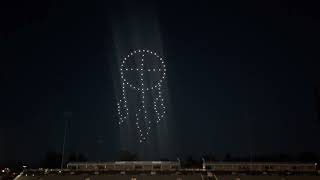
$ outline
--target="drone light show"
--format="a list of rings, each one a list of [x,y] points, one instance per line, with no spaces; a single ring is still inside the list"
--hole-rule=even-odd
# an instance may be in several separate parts
[[[131,52],[126,56],[123,59],[120,66],[121,93],[122,93],[117,104],[119,118],[119,122],[120,127],[125,124],[129,124],[129,121],[134,121],[135,126],[138,139],[140,143],[146,142],[149,138],[150,134],[153,133],[152,129],[156,128],[158,124],[164,120],[166,113],[166,108],[164,98],[163,86],[166,76],[166,66],[162,57],[161,57],[154,51],[143,49],[139,49]],[[132,92],[136,95],[129,98],[128,91]]]
[[[109,56],[112,61],[110,65],[113,78],[115,99],[114,103],[114,124],[119,133],[118,136],[119,142],[118,146],[120,151],[128,151],[137,154],[138,159],[149,160],[158,159],[171,156],[176,148],[174,144],[177,131],[174,131],[175,121],[173,121],[173,103],[170,102],[170,93],[168,84],[169,78],[168,73],[170,72],[167,67],[168,59],[164,57],[170,57],[169,49],[164,48],[160,25],[158,21],[156,12],[152,4],[133,4],[129,3],[130,8],[122,11],[117,11],[113,12],[114,18],[110,19],[112,27],[112,36],[113,42],[111,45],[113,54]],[[126,17],[122,14],[130,14]]]

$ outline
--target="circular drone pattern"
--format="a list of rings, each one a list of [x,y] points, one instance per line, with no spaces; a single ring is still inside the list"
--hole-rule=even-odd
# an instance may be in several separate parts
[[[120,70],[121,82],[122,86],[121,88],[122,92],[121,97],[118,103],[117,103],[119,119],[119,125],[123,124],[129,120],[129,109],[128,104],[127,89],[131,89],[135,91],[141,98],[139,102],[136,106],[133,112],[135,112],[135,124],[137,131],[140,143],[144,142],[151,133],[151,129],[152,123],[158,124],[164,119],[166,112],[166,108],[164,104],[163,92],[162,85],[166,76],[166,66],[163,59],[155,52],[148,50],[141,49],[130,52],[126,57],[123,58],[120,66]],[[146,95],[153,93],[156,95],[152,100],[153,108],[152,112],[149,112],[146,107]],[[145,80],[151,77],[154,77],[155,74],[157,74],[156,78],[152,78],[157,80],[151,83]],[[156,120],[152,121],[150,117],[150,113],[154,113]],[[150,67],[150,64],[157,64],[158,66],[154,67]],[[152,63],[149,62],[152,60],[156,61]],[[135,74],[134,76],[132,72]],[[135,81],[136,83],[132,82]]]

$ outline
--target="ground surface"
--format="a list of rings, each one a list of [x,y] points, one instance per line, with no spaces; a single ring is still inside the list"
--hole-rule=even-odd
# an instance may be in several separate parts
[[[34,176],[30,175],[32,176],[21,176],[16,178],[16,180],[110,180],[164,180],[204,180],[209,179],[208,177],[199,175],[144,175],[89,175],[80,175],[50,176]],[[217,180],[236,180],[239,176],[240,178],[240,180],[320,180],[320,176],[285,176],[287,177],[281,176],[240,176],[225,175],[223,176],[217,176]]]

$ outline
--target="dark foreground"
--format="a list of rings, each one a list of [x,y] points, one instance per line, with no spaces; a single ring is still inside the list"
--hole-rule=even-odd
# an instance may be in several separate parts
[[[199,174],[195,174],[193,175],[89,175],[79,175],[47,176],[20,176],[16,177],[16,180],[205,180],[209,179],[218,180],[271,180],[320,180],[320,176],[304,175],[306,176],[300,175],[301,176],[295,175],[290,176],[270,175],[239,175],[241,176],[235,175],[218,175],[214,177],[210,177]]]
[[[18,180],[320,180],[320,170],[317,163],[302,164],[300,163],[251,163],[244,162],[232,163],[207,163],[203,162],[202,167],[194,168],[187,168],[181,166],[180,162],[160,161],[118,161],[114,162],[80,162],[68,163],[66,169],[45,169],[41,168],[37,169],[26,169],[13,179]],[[9,180],[10,178],[0,177],[0,180]]]

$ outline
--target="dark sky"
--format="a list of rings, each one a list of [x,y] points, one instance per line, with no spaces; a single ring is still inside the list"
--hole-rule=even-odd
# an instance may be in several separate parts
[[[319,85],[319,74],[318,53],[320,28],[316,5],[305,1],[238,1],[234,0],[220,1],[147,1],[157,16],[163,45],[163,51],[168,67],[168,85],[175,133],[176,147],[172,150],[172,154],[182,156],[188,154],[198,155],[205,152],[238,154],[257,153],[293,153],[303,151],[320,152],[319,137],[320,121],[317,117],[316,109],[317,99],[314,93]],[[93,160],[114,160],[118,151],[118,132],[114,86],[111,66],[114,62],[114,40],[112,34],[112,20],[125,15],[131,4],[123,1],[82,0],[50,1],[41,0],[27,1],[7,1],[1,7],[0,71],[1,75],[0,104],[0,162],[19,160],[30,162],[38,162],[43,158],[46,151],[61,151],[65,119],[70,118],[70,129],[67,144],[67,152],[81,152]],[[147,2],[139,1],[139,5]],[[128,45],[128,51],[132,48]]]

